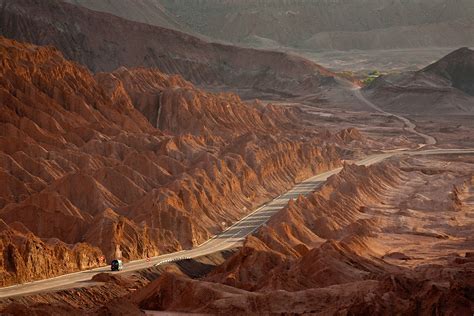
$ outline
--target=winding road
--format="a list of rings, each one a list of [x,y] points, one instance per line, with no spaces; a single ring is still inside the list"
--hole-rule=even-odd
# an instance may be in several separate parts
[[[276,213],[285,207],[290,200],[302,195],[307,195],[323,184],[329,177],[340,172],[343,168],[338,168],[315,175],[296,185],[290,190],[257,209],[231,226],[225,231],[193,249],[167,254],[148,259],[137,260],[124,264],[124,268],[119,274],[135,271],[170,262],[199,257],[235,247],[241,245],[246,236],[252,233],[265,223]],[[81,287],[95,284],[90,280],[96,274],[110,271],[109,266],[78,272],[38,281],[0,288],[0,297],[3,298],[64,289]],[[371,155],[354,163],[361,165],[369,166],[395,156],[406,155],[429,155],[452,154],[474,154],[474,149],[420,149],[427,145],[436,145],[436,138],[416,131],[416,125],[404,117],[384,111],[365,98],[359,89],[353,89],[357,98],[375,110],[387,116],[393,116],[404,122],[405,129],[423,138],[425,142],[418,150],[392,151]]]
[[[428,145],[436,145],[437,143],[436,139],[429,135],[416,131],[417,126],[413,122],[406,118],[402,116],[388,112],[383,110],[365,97],[362,93],[360,86],[352,89],[356,97],[361,101],[373,109],[387,116],[395,117],[400,120],[405,124],[405,130],[406,130],[414,134],[419,136],[424,139],[424,143],[419,145],[419,149]]]
[[[291,198],[293,199],[300,195],[307,195],[323,184],[329,177],[340,172],[343,168],[337,168],[330,171],[324,172],[314,176],[296,185],[290,190],[257,209],[253,212],[230,227],[225,231],[197,247],[192,249],[163,255],[152,258],[133,261],[124,264],[124,270],[114,273],[124,273],[134,271],[169,262],[190,258],[194,258],[224,250],[234,248],[242,243],[246,236],[253,232],[266,222],[276,213],[285,207]],[[68,274],[53,278],[1,288],[0,289],[0,296],[2,298],[70,288],[76,288],[90,285],[92,276],[99,273],[111,271],[108,266],[85,271]],[[397,152],[390,152],[371,155],[357,162],[355,164],[368,166],[398,155],[428,155],[451,154],[474,154],[474,149],[428,149],[424,150]]]

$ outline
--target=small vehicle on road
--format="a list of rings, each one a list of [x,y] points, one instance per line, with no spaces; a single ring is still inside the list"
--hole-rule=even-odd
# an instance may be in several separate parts
[[[121,271],[123,269],[123,265],[122,260],[114,259],[113,261],[112,259],[111,266],[111,271]]]

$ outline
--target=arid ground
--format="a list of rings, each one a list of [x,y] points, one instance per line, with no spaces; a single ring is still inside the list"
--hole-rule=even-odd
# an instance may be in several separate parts
[[[256,314],[371,315],[474,315],[474,51],[465,47],[473,43],[463,30],[472,29],[472,2],[462,0],[453,10],[442,10],[449,0],[419,1],[427,6],[426,23],[421,23],[422,5],[385,1],[380,10],[377,1],[367,1],[371,14],[352,0],[342,9],[330,2],[318,4],[296,0],[274,2],[261,18],[285,23],[254,24],[250,31],[242,21],[256,21],[254,12],[269,1],[199,1],[207,9],[195,15],[180,1],[117,1],[115,7],[106,1],[0,0],[0,315],[155,315],[181,313],[242,315]],[[324,32],[305,26],[304,18],[331,15]],[[110,261],[116,257],[124,261],[124,271],[110,272]],[[348,13],[357,13],[361,19],[345,19]],[[226,11],[230,6],[241,12],[237,15]],[[373,19],[380,13],[388,19]]]

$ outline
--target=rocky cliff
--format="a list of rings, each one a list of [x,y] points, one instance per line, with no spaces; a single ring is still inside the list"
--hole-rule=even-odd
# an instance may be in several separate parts
[[[86,243],[77,243],[73,245],[67,244],[57,238],[45,238],[41,239],[26,228],[27,227],[19,219],[8,226],[3,220],[0,220],[0,250],[2,254],[0,261],[0,281],[2,285],[22,283],[37,279],[53,277],[58,275],[96,267],[100,265],[101,250]],[[35,216],[42,215],[37,213]]]

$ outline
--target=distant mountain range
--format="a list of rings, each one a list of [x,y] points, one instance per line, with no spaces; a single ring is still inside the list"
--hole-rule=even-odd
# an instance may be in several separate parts
[[[287,47],[316,50],[386,49],[432,47],[454,47],[474,45],[474,2],[470,0],[422,0],[414,1],[392,0],[339,0],[335,1],[289,0],[245,0],[241,1],[203,0],[143,0],[133,1],[119,0],[115,1],[101,0],[65,0],[95,10],[111,13],[132,20],[179,30],[189,33],[198,34],[216,40],[266,48]]]
[[[33,0],[0,0],[0,34],[6,37],[39,45],[49,45],[57,47],[67,58],[85,65],[94,72],[112,71],[122,66],[129,67],[146,67],[157,68],[168,74],[179,74],[196,84],[211,86],[228,86],[237,89],[251,89],[260,93],[291,95],[298,95],[307,91],[317,91],[322,85],[333,85],[335,74],[304,58],[280,52],[275,52],[245,48],[215,43],[210,43],[196,37],[180,32],[157,26],[130,21],[113,15],[95,11],[56,0],[37,1]],[[160,15],[165,22],[165,15]]]

